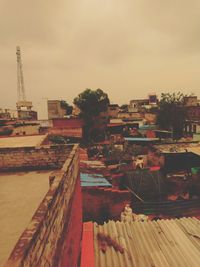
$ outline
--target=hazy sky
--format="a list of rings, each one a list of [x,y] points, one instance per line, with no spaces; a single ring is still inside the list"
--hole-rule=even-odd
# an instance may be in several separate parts
[[[155,92],[159,95],[163,92],[183,91],[185,93],[194,93],[200,96],[200,0],[194,0],[63,0],[31,0],[0,0],[0,107],[15,108],[17,97],[16,52],[16,45],[21,46],[25,84],[27,99],[33,101],[34,108],[39,111],[40,118],[45,117],[46,111],[46,99],[64,99],[71,103],[76,96],[86,88],[96,89],[100,88],[107,92],[112,103],[116,102],[123,104],[134,98],[146,97],[148,93]]]

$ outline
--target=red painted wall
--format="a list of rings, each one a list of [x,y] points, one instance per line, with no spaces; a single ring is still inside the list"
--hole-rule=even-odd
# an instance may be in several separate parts
[[[80,183],[80,179],[78,179],[75,190],[73,199],[71,205],[70,213],[68,217],[67,226],[67,230],[65,234],[64,251],[63,258],[62,256],[61,266],[64,267],[76,267],[78,266],[78,262],[80,255],[81,249],[82,227],[83,227],[82,218],[82,196]]]
[[[83,224],[83,234],[82,243],[81,260],[81,267],[95,267],[95,263],[94,246],[94,226],[92,222],[88,222]]]
[[[64,119],[60,118],[62,119],[53,119],[52,122],[53,123],[53,127],[66,128],[80,128],[82,127],[84,123],[83,124],[83,120],[79,119],[71,118],[62,118]]]
[[[190,120],[199,120],[200,116],[200,106],[190,106],[192,107],[187,107],[187,112],[186,110],[187,114],[187,118]]]

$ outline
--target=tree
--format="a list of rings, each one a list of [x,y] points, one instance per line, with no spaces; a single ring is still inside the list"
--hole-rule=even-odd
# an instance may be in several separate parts
[[[109,103],[109,99],[107,94],[100,89],[95,90],[87,89],[86,89],[74,99],[74,104],[81,110],[80,117],[83,118],[83,119],[85,123],[83,137],[86,142],[90,142],[92,130],[93,124],[94,126],[94,121],[97,120],[101,112],[106,111]]]
[[[66,111],[66,115],[71,115],[72,114],[73,106],[69,105],[66,101],[62,100],[61,101],[61,108],[65,109]]]
[[[182,137],[184,124],[186,117],[186,111],[184,105],[184,97],[187,96],[179,92],[177,94],[175,93],[169,94],[171,93],[162,93],[161,95],[161,99],[159,104],[158,117],[157,121],[160,128],[166,130],[171,130],[173,133],[173,139],[178,139]]]

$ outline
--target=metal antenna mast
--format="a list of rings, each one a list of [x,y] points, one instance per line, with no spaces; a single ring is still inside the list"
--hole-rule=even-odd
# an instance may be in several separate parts
[[[24,83],[23,72],[21,56],[20,47],[18,46],[16,47],[17,63],[17,85],[18,97],[18,101],[26,101],[25,90]]]

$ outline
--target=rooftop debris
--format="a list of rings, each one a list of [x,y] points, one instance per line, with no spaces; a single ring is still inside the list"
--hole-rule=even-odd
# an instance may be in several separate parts
[[[131,222],[136,221],[140,222],[144,221],[148,221],[148,216],[147,216],[143,214],[137,214],[133,213],[131,208],[129,204],[126,204],[124,210],[121,214],[121,221],[124,222]]]
[[[124,252],[124,248],[117,242],[108,235],[106,235],[103,233],[98,233],[97,236],[97,238],[99,242],[99,246],[102,252],[106,254],[107,246],[113,247],[116,252],[118,252],[119,251],[122,255]]]

